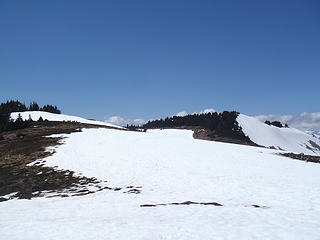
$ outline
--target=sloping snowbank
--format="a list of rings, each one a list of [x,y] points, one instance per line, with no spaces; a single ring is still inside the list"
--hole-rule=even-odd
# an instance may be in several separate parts
[[[29,115],[32,119],[32,120],[37,121],[40,117],[40,115],[43,119],[43,120],[47,119],[49,121],[74,121],[82,123],[90,124],[107,126],[117,128],[122,128],[122,127],[107,123],[99,121],[85,119],[80,117],[67,115],[63,114],[57,114],[41,111],[27,111],[23,112],[15,112],[11,113],[11,118],[15,120],[16,118],[17,120],[18,115],[21,114],[22,119],[25,120],[29,119]]]
[[[239,113],[237,120],[243,131],[253,142],[259,145],[267,147],[271,147],[297,153],[302,153],[312,155],[320,155],[320,150],[313,146],[310,142],[311,141],[319,145],[320,145],[320,141],[316,138],[297,129],[291,128],[279,128],[274,126],[270,126],[264,123],[253,117],[250,117]]]
[[[0,239],[82,239],[86,240],[97,239],[222,239],[287,239],[294,240],[306,239],[311,240],[320,239],[320,164],[308,163],[276,155],[276,150],[193,139],[191,130],[154,130],[144,133],[103,129],[84,129],[83,132],[73,133],[64,139],[65,144],[57,146],[56,153],[46,159],[46,165],[73,170],[86,176],[94,176],[107,181],[108,186],[122,187],[118,192],[107,190],[80,197],[52,198],[38,198],[30,200],[12,200],[0,203],[0,222],[1,230]],[[141,208],[140,204],[180,202],[187,201],[213,201],[223,204],[221,207],[200,205],[164,206]],[[127,194],[128,186],[141,186],[141,194]],[[261,208],[253,208],[252,203],[261,206]]]

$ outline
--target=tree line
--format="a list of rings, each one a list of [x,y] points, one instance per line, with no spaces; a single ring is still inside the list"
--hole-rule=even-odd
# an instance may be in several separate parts
[[[14,122],[14,120],[10,118],[10,114],[13,112],[36,111],[43,111],[47,112],[60,114],[61,112],[56,106],[50,105],[44,105],[43,107],[39,107],[39,106],[36,102],[32,102],[29,106],[27,106],[23,103],[16,101],[11,100],[0,104],[0,132],[14,130],[29,127],[33,122],[30,115],[28,120],[24,120],[22,119],[20,113],[18,116],[16,120]],[[42,117],[40,117],[38,121],[43,121]]]
[[[178,116],[168,117],[164,119],[149,121],[145,124],[140,127],[146,129],[164,128],[191,127],[201,127],[212,131],[216,136],[225,137],[242,140],[250,142],[250,140],[243,132],[241,127],[236,120],[239,114],[238,112],[234,111],[225,111],[221,113],[216,112],[204,114],[195,114],[184,116]]]
[[[15,112],[34,111],[43,111],[52,113],[61,114],[61,111],[55,106],[47,104],[42,107],[39,106],[37,102],[34,101],[29,104],[29,106],[26,106],[25,104],[18,101],[11,100],[0,104],[0,113],[10,113]]]

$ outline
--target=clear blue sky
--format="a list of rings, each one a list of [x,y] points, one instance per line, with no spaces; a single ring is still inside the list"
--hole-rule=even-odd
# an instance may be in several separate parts
[[[320,87],[320,2],[316,0],[261,1],[257,0],[249,1],[115,1],[18,1],[0,0],[0,100],[18,99],[27,103],[35,99],[41,104],[56,104],[64,113],[96,118],[100,120],[115,115],[130,119],[163,117],[184,110],[191,112],[212,108],[219,110],[235,110],[252,115],[272,113],[277,114],[294,114],[319,111]]]

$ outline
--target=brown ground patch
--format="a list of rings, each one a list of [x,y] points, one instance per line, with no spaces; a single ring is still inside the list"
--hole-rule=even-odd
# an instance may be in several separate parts
[[[294,159],[299,160],[305,161],[308,162],[320,163],[320,156],[315,156],[303,154],[287,153],[284,153],[280,154],[280,155]]]
[[[217,202],[199,202],[189,201],[185,201],[183,202],[178,202],[168,203],[150,204],[143,204],[139,206],[142,207],[153,207],[162,206],[179,205],[204,205],[219,206],[223,206],[223,205]],[[243,207],[248,207],[259,208],[266,209],[270,207],[258,205],[257,204],[253,204],[251,205],[246,205]]]
[[[54,134],[68,134],[81,131],[82,128],[96,128],[105,126],[100,126],[70,122],[44,122],[40,123],[36,122],[33,126],[29,128],[6,132],[2,133],[3,138],[0,142],[0,201],[8,200],[8,198],[4,198],[5,195],[15,193],[9,198],[20,198],[29,199],[33,197],[43,196],[43,192],[57,192],[57,196],[64,197],[70,196],[66,193],[77,195],[83,195],[91,193],[86,187],[89,183],[94,186],[101,190],[100,181],[94,178],[89,178],[81,176],[76,176],[73,171],[65,170],[58,170],[54,168],[44,167],[40,161],[30,166],[26,166],[30,163],[49,156],[53,154],[52,152],[45,152],[46,147],[58,145],[61,138],[56,137],[52,138],[44,137]]]
[[[238,144],[243,145],[255,146],[262,147],[258,145],[250,140],[249,142],[244,140],[237,139],[226,137],[219,136],[215,131],[207,129],[201,127],[193,126],[181,126],[183,127],[165,128],[161,128],[164,129],[181,129],[192,130],[193,132],[193,138],[196,139],[211,141],[223,142],[228,143]]]
[[[168,203],[152,204],[144,204],[139,206],[142,207],[153,207],[160,206],[177,205],[208,205],[219,206],[223,206],[222,204],[215,202],[197,202],[189,201],[185,201],[183,202],[178,202]]]

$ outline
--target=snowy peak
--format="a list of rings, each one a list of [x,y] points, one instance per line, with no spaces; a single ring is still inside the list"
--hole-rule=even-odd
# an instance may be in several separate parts
[[[14,120],[17,119],[19,114],[20,114],[22,119],[24,120],[28,120],[30,116],[31,120],[37,121],[41,116],[43,120],[54,121],[74,121],[82,123],[89,124],[105,126],[116,128],[123,129],[122,127],[100,121],[90,120],[84,118],[62,114],[57,114],[41,111],[27,111],[23,112],[15,112],[11,113],[10,117]]]
[[[296,153],[302,153],[312,155],[320,155],[320,140],[308,134],[297,129],[291,128],[281,128],[266,124],[253,117],[247,116],[242,114],[238,114],[237,121],[242,128],[243,133],[250,138],[250,140],[257,144],[265,147],[278,149]]]

